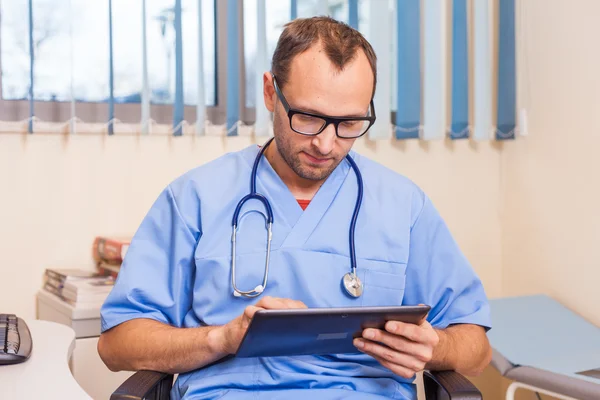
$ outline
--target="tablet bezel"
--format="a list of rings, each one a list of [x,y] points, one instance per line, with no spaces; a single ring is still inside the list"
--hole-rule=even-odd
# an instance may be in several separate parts
[[[299,355],[297,350],[290,350],[288,354],[265,354],[248,347],[259,341],[263,345],[272,338],[273,333],[261,331],[267,324],[279,319],[282,327],[290,326],[290,320],[296,323],[308,321],[304,333],[308,336],[313,335],[316,346],[317,337],[320,333],[329,329],[332,323],[339,319],[350,318],[360,318],[360,328],[343,332],[348,336],[343,339],[349,348],[353,338],[358,336],[362,329],[371,328],[382,329],[387,321],[395,320],[408,323],[419,324],[424,320],[432,307],[425,305],[419,305],[411,306],[405,305],[403,306],[376,306],[354,307],[322,308],[264,310],[260,310],[255,313],[243,337],[235,357],[253,357],[287,355]],[[287,333],[292,336],[298,334],[298,330],[291,330]],[[331,318],[326,327],[323,317]],[[311,317],[319,317],[317,322]],[[329,354],[326,352],[320,352],[316,354]],[[282,336],[286,333],[277,332]],[[285,336],[280,339],[285,341]],[[265,336],[260,339],[260,335]]]

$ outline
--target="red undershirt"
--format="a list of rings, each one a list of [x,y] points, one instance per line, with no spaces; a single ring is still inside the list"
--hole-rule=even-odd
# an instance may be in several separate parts
[[[303,200],[297,199],[297,201],[303,210],[305,210],[309,204],[310,202],[310,200]]]

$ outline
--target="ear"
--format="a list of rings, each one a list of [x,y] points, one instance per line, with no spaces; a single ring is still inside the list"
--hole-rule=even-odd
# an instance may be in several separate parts
[[[275,90],[273,84],[273,78],[270,72],[265,72],[263,75],[263,93],[265,105],[269,112],[274,112],[275,105],[276,101],[276,95]]]

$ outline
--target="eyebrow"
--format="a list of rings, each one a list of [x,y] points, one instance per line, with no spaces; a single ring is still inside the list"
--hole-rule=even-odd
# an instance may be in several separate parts
[[[319,111],[311,108],[303,107],[293,107],[290,105],[291,108],[304,112],[318,115],[327,117],[340,118],[360,118],[367,117],[369,113],[370,109],[370,105],[369,105],[367,113],[363,115],[358,114],[338,115],[334,116],[330,116]]]

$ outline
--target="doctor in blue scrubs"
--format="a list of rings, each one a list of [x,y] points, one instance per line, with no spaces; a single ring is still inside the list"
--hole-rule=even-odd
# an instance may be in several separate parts
[[[489,308],[484,289],[427,195],[406,178],[351,150],[355,139],[365,134],[376,118],[372,101],[376,86],[376,57],[371,46],[358,31],[326,17],[294,20],[285,27],[274,54],[271,71],[264,74],[264,102],[273,115],[274,140],[222,156],[175,179],[158,196],[134,236],[115,285],[102,308],[102,333],[97,349],[110,370],[155,370],[179,374],[171,393],[173,399],[353,399],[416,398],[414,375],[424,369],[448,369],[475,376],[489,363],[491,352],[485,331],[491,327]],[[309,356],[246,358],[229,357],[236,350],[255,310],[313,307],[414,305],[429,304],[432,309],[421,326],[389,321],[383,330],[367,329],[355,341],[356,353]]]

